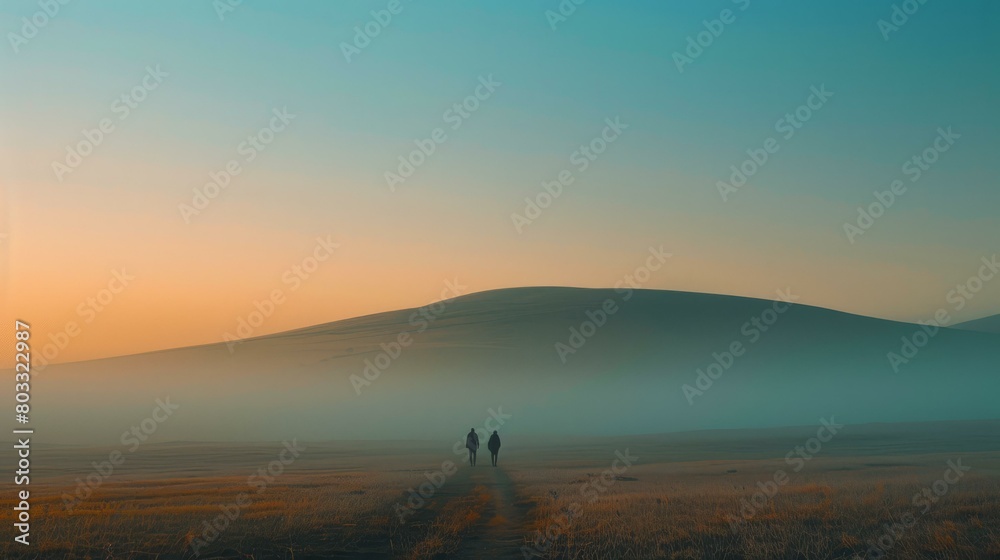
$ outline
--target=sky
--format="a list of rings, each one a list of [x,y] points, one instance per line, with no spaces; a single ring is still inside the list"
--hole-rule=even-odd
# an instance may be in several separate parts
[[[997,172],[999,7],[990,0],[913,3],[876,0],[816,4],[754,0],[696,2],[355,2],[69,2],[49,16],[44,2],[10,1],[1,5],[0,165],[0,257],[5,320],[25,320],[55,346],[46,359],[64,362],[221,341],[259,310],[262,321],[242,330],[253,336],[431,302],[456,283],[467,293],[518,285],[612,286],[642,265],[652,248],[673,256],[640,287],[773,298],[776,289],[793,288],[807,304],[907,322],[929,318],[996,253],[1000,230]],[[1000,312],[1000,283],[986,283],[953,317],[965,321]],[[732,166],[752,169],[745,185],[735,187]],[[875,204],[871,221],[858,215]]]

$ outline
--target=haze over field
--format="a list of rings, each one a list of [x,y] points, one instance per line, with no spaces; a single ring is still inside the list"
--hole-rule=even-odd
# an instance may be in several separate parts
[[[999,335],[942,328],[929,338],[922,327],[801,305],[711,294],[629,289],[524,288],[477,293],[423,308],[372,315],[249,340],[53,366],[37,376],[36,406],[47,413],[38,417],[40,442],[114,444],[123,429],[147,416],[160,397],[180,407],[155,435],[162,440],[396,439],[451,438],[465,424],[483,425],[491,409],[503,418],[505,433],[523,435],[611,435],[816,424],[821,417],[834,417],[843,424],[996,418],[995,396],[1000,387],[994,364]],[[595,330],[584,324],[599,319],[610,299],[615,308]],[[903,349],[904,338],[922,342],[911,360]],[[890,352],[907,362],[891,363]]]

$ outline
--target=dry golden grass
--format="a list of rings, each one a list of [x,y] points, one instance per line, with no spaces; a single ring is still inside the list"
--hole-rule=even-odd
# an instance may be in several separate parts
[[[739,514],[741,500],[751,498],[758,482],[771,479],[782,460],[670,462],[649,460],[634,466],[591,503],[579,491],[604,469],[607,452],[603,449],[584,458],[572,457],[557,465],[543,455],[509,456],[505,471],[514,483],[517,501],[502,512],[495,507],[499,489],[480,485],[445,487],[402,524],[392,508],[405,499],[406,490],[421,483],[424,471],[440,465],[439,457],[388,456],[357,469],[357,456],[341,463],[325,460],[300,471],[289,469],[258,495],[247,485],[246,468],[229,469],[238,475],[113,477],[71,511],[66,511],[60,496],[75,486],[69,479],[39,479],[32,484],[32,546],[28,555],[9,539],[0,544],[1,558],[132,559],[190,559],[193,544],[203,537],[203,523],[221,515],[220,505],[236,503],[240,494],[250,492],[251,501],[215,542],[204,548],[201,558],[271,558],[384,557],[420,559],[455,556],[474,537],[485,542],[498,535],[522,535],[528,544],[577,502],[580,511],[545,551],[548,558],[612,559],[849,559],[868,550],[870,542],[885,534],[884,525],[915,509],[911,496],[941,477],[946,461],[958,455],[895,456],[891,462],[869,457],[817,458],[734,531],[730,521]],[[981,453],[964,456],[973,469],[896,541],[889,558],[924,560],[1000,558],[1000,453]],[[12,523],[12,491],[0,493],[0,523]]]
[[[480,520],[491,497],[490,490],[483,486],[476,486],[470,495],[448,501],[433,523],[424,539],[417,543],[408,556],[412,560],[422,560],[456,552],[461,541],[461,535]]]
[[[138,551],[161,552],[160,558],[191,557],[191,542],[204,537],[203,523],[221,515],[220,505],[237,503],[240,493],[249,495],[251,502],[241,509],[239,516],[206,551],[217,551],[233,546],[265,558],[278,542],[290,549],[323,551],[329,548],[347,551],[373,543],[381,546],[389,532],[392,505],[400,498],[400,489],[412,483],[412,478],[398,473],[347,473],[321,475],[285,474],[259,494],[246,484],[246,477],[220,477],[132,482],[109,481],[71,511],[65,510],[60,495],[69,488],[38,485],[32,487],[32,552],[45,557],[74,559],[97,558],[133,558],[148,557]],[[0,500],[0,519],[10,523],[11,499]],[[21,551],[6,541],[0,548],[3,557],[11,557]]]
[[[885,534],[885,524],[897,521],[906,512],[914,513],[918,521],[895,542],[888,557],[912,559],[995,559],[1000,551],[1000,479],[995,458],[986,469],[970,472],[923,516],[911,502],[913,495],[942,476],[945,459],[927,459],[921,466],[876,471],[855,469],[840,461],[818,462],[782,488],[748,520],[731,525],[730,517],[738,517],[741,499],[750,499],[758,481],[770,480],[774,467],[765,462],[731,463],[724,468],[708,463],[636,466],[627,473],[638,481],[615,483],[592,504],[580,493],[588,478],[585,473],[562,472],[563,483],[554,482],[553,472],[520,471],[514,474],[521,501],[531,506],[525,537],[529,545],[539,530],[543,535],[576,502],[580,508],[566,528],[556,531],[558,537],[542,548],[550,558],[606,559],[812,559],[848,559],[868,553],[870,542]]]

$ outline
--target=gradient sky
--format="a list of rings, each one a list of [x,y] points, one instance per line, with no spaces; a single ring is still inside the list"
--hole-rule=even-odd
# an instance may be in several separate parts
[[[808,304],[905,321],[927,318],[946,303],[946,292],[976,273],[981,258],[996,253],[1000,230],[996,159],[1000,88],[997,2],[929,0],[885,41],[876,23],[892,14],[892,0],[809,3],[756,0],[745,2],[586,2],[553,30],[544,13],[558,2],[409,2],[349,64],[341,49],[387,2],[246,2],[220,19],[210,2],[71,2],[14,53],[9,39],[40,7],[32,1],[5,1],[0,9],[2,87],[0,94],[2,189],[0,221],[5,321],[14,312],[44,336],[75,320],[82,331],[53,361],[67,361],[217,341],[273,289],[284,289],[287,299],[253,335],[432,302],[453,278],[472,291],[527,285],[610,286],[643,263],[649,247],[663,247],[675,256],[643,286],[773,298],[775,289],[790,287]],[[939,127],[950,127],[962,137],[854,245],[847,241],[842,225],[903,174],[901,164],[931,144]],[[739,192],[723,203],[715,184],[774,132],[775,123],[823,83],[834,95]],[[297,117],[201,214],[185,224],[177,208],[237,155],[237,146],[284,106]],[[573,169],[577,180],[520,235],[509,218],[563,169]],[[394,193],[383,176],[436,127],[447,128],[448,140]],[[115,122],[115,130],[60,183],[51,166],[105,117]],[[569,155],[600,133],[605,119],[618,117],[630,127],[585,172],[577,172]],[[681,73],[671,58],[725,8],[737,18]],[[280,278],[328,235],[341,246],[293,293]],[[443,121],[443,112],[475,91],[480,75],[503,84],[455,131]],[[122,121],[111,105],[157,64],[169,75]],[[136,279],[88,324],[77,306],[99,293],[120,268]],[[999,281],[954,316],[963,321],[1000,312]]]

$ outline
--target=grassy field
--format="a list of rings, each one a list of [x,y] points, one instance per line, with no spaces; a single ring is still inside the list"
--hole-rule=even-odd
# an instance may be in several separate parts
[[[499,468],[491,468],[485,452],[474,469],[452,451],[451,443],[316,443],[235,445],[199,444],[152,444],[138,450],[109,473],[100,465],[114,449],[37,449],[31,489],[31,547],[4,540],[3,558],[523,558],[525,554],[548,558],[807,559],[868,558],[959,559],[1000,558],[1000,452],[998,423],[954,423],[929,425],[847,427],[827,442],[809,443],[817,428],[548,441],[506,438]],[[13,485],[7,485],[0,515],[7,526],[12,523]],[[95,488],[84,489],[88,475]]]

